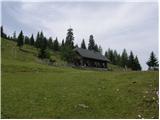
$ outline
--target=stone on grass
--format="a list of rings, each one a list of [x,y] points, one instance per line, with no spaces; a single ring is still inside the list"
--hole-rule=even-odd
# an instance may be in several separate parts
[[[78,104],[78,106],[84,108],[88,108],[88,106],[84,104]]]
[[[143,116],[139,115],[137,116],[140,118]]]

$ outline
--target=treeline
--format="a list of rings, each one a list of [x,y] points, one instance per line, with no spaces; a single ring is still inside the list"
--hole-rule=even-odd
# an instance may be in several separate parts
[[[7,35],[3,30],[3,26],[1,26],[1,37],[6,38],[13,41],[17,42],[17,46],[19,46],[19,49],[22,49],[23,45],[26,44],[36,47],[38,50],[38,57],[42,59],[43,59],[45,58],[50,59],[50,52],[48,51],[59,51],[63,60],[68,61],[66,62],[71,63],[74,61],[74,57],[76,57],[75,52],[74,53],[73,49],[79,46],[77,45],[75,45],[74,42],[74,38],[73,29],[71,28],[68,29],[67,32],[66,38],[62,40],[61,44],[56,36],[55,40],[51,37],[48,38],[44,36],[43,32],[42,31],[37,33],[37,34],[34,38],[34,35],[28,36],[24,35],[22,30],[18,35],[17,37],[16,32],[13,33],[13,36],[7,36]],[[123,54],[119,54],[116,50],[113,50],[109,48],[106,52],[105,50],[105,56],[109,59],[112,64],[120,66],[126,69],[129,68],[132,70],[140,70],[142,69],[137,56],[133,54],[133,53],[131,50],[129,56],[125,48],[122,53]],[[88,46],[87,47],[85,41],[83,38],[80,47],[81,48],[95,51],[96,52],[100,52],[102,55],[102,51],[103,51],[101,46],[95,43],[94,36],[92,35],[89,36]],[[149,66],[149,69],[153,69],[157,67],[158,65],[158,61],[154,53],[152,52],[149,59],[146,64]]]
[[[109,48],[108,51],[105,52],[105,56],[109,59],[112,64],[120,66],[126,69],[129,68],[133,70],[140,70],[142,69],[137,56],[134,55],[132,51],[131,51],[129,55],[128,54],[125,48],[122,53],[122,54],[117,53],[117,51],[115,50],[113,50]]]
[[[3,26],[1,26],[1,36],[10,40],[17,42],[17,47],[18,45],[21,50],[24,44],[27,44],[33,46],[37,48],[39,52],[38,53],[38,57],[43,59],[44,58],[50,58],[50,55],[49,50],[57,51],[61,52],[62,59],[66,60],[68,62],[73,62],[74,57],[75,55],[73,51],[74,48],[78,47],[78,45],[74,45],[74,38],[73,29],[71,28],[70,27],[67,31],[67,35],[64,41],[64,38],[60,44],[57,37],[53,40],[53,38],[51,37],[48,38],[44,36],[43,32],[42,31],[37,33],[36,37],[33,36],[33,34],[30,36],[28,36],[24,35],[23,31],[21,30],[19,34],[17,36],[15,31],[13,34],[13,36],[7,36],[7,34],[5,34],[3,30]],[[85,40],[83,39],[80,47],[84,49],[94,50],[94,51],[102,53],[102,49],[100,45],[99,47],[95,42],[93,35],[90,35],[89,39],[88,48],[86,47]]]

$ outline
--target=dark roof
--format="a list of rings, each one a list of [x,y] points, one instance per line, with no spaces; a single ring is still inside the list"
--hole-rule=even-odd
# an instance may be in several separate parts
[[[93,51],[94,50],[90,50],[79,48],[75,48],[74,51],[77,51],[82,57],[94,59],[96,60],[109,61],[106,57],[101,54],[101,53]]]

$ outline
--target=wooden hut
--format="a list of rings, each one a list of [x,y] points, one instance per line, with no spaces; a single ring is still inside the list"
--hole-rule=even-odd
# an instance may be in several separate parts
[[[75,48],[74,51],[76,52],[76,56],[74,60],[74,64],[77,66],[93,67],[102,68],[107,68],[107,64],[109,61],[108,59],[99,52],[96,52],[92,50],[90,50],[79,48]]]

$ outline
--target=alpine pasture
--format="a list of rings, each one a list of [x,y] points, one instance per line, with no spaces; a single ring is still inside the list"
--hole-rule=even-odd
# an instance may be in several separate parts
[[[4,118],[149,118],[158,118],[158,98],[157,94],[158,88],[158,80],[159,76],[157,71],[141,71],[137,72],[129,71],[124,71],[120,68],[113,66],[113,71],[101,71],[89,69],[78,69],[62,65],[66,63],[60,60],[59,53],[52,53],[52,57],[56,60],[56,65],[47,65],[37,58],[37,49],[27,45],[23,46],[22,51],[17,47],[15,42],[7,40],[2,38],[1,41],[1,100],[1,117]]]

